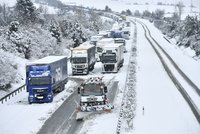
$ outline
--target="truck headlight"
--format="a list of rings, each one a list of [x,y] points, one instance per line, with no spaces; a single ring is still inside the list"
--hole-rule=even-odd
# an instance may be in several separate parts
[[[30,95],[29,98],[34,98],[34,96],[32,95]]]
[[[48,99],[51,99],[52,97],[51,93],[50,95],[49,93],[47,96]]]

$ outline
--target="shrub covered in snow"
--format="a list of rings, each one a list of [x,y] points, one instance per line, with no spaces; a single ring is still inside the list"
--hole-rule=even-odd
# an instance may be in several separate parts
[[[75,47],[89,39],[89,37],[98,33],[98,31],[106,29],[111,29],[112,25],[114,22],[106,19],[102,20],[100,16],[96,12],[92,10],[86,10],[75,8],[73,10],[66,14],[53,15],[49,14],[39,14],[39,10],[35,8],[30,0],[18,0],[16,6],[10,10],[7,10],[10,15],[9,20],[4,17],[3,19],[1,18],[5,15],[0,11],[0,69],[0,90],[10,88],[11,83],[18,81],[20,75],[20,79],[22,79],[23,74],[16,74],[17,68],[19,64],[12,61],[11,59],[19,58],[31,60],[38,59],[50,55],[68,55],[69,51],[65,49],[67,49],[70,47]]]
[[[14,79],[15,81],[16,70],[17,66],[16,65],[13,61],[15,59],[11,59],[14,57],[10,58],[12,57],[7,53],[0,49],[0,74],[1,74],[0,77],[0,88],[1,90],[5,90],[11,87],[11,81],[12,83]]]
[[[177,44],[179,46],[189,47],[195,51],[197,57],[198,56],[200,55],[200,44],[199,46],[200,40],[200,20],[197,19],[197,15],[196,17],[192,16],[187,16],[184,21],[179,21],[176,16],[178,15],[173,15],[172,18],[168,19],[167,19],[158,25],[157,22],[154,23],[158,28],[162,30],[162,32],[168,36],[168,37],[172,38],[176,38]]]

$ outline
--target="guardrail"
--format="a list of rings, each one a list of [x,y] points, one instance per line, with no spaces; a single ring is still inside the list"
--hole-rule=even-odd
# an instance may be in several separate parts
[[[136,67],[135,69],[136,61],[135,59],[136,55],[136,46],[133,45],[131,49],[131,51],[129,61],[128,69],[126,78],[126,82],[125,89],[123,94],[123,98],[121,103],[121,107],[118,119],[117,125],[116,134],[120,134],[121,132],[121,126],[125,123],[127,124],[127,128],[129,129],[133,129],[133,118],[135,117],[136,103],[135,97],[136,99],[135,82],[136,77],[135,75]],[[137,30],[136,23],[133,23],[133,21],[130,21],[135,25],[134,38],[133,43],[136,44],[137,40]],[[130,105],[134,105],[133,107]]]
[[[25,84],[21,86],[15,90],[8,94],[2,98],[1,97],[0,101],[2,104],[7,101],[12,97],[13,97],[24,90],[25,90]]]

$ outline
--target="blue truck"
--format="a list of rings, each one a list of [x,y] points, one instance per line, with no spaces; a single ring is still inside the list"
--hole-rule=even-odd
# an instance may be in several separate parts
[[[26,66],[26,88],[28,93],[29,93],[28,97],[28,101],[31,105],[31,103],[44,102],[52,102],[53,100],[53,94],[56,93],[60,92],[65,89],[64,88],[68,80],[68,69],[67,65],[68,59],[66,56],[49,56],[45,57],[36,61],[32,62]]]

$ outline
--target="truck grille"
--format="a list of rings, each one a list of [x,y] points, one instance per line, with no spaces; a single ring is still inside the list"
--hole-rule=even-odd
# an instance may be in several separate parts
[[[84,65],[76,65],[76,68],[84,68]]]
[[[45,89],[40,88],[42,89],[33,89],[34,92],[38,93],[42,93],[47,92],[48,89],[43,88]]]

